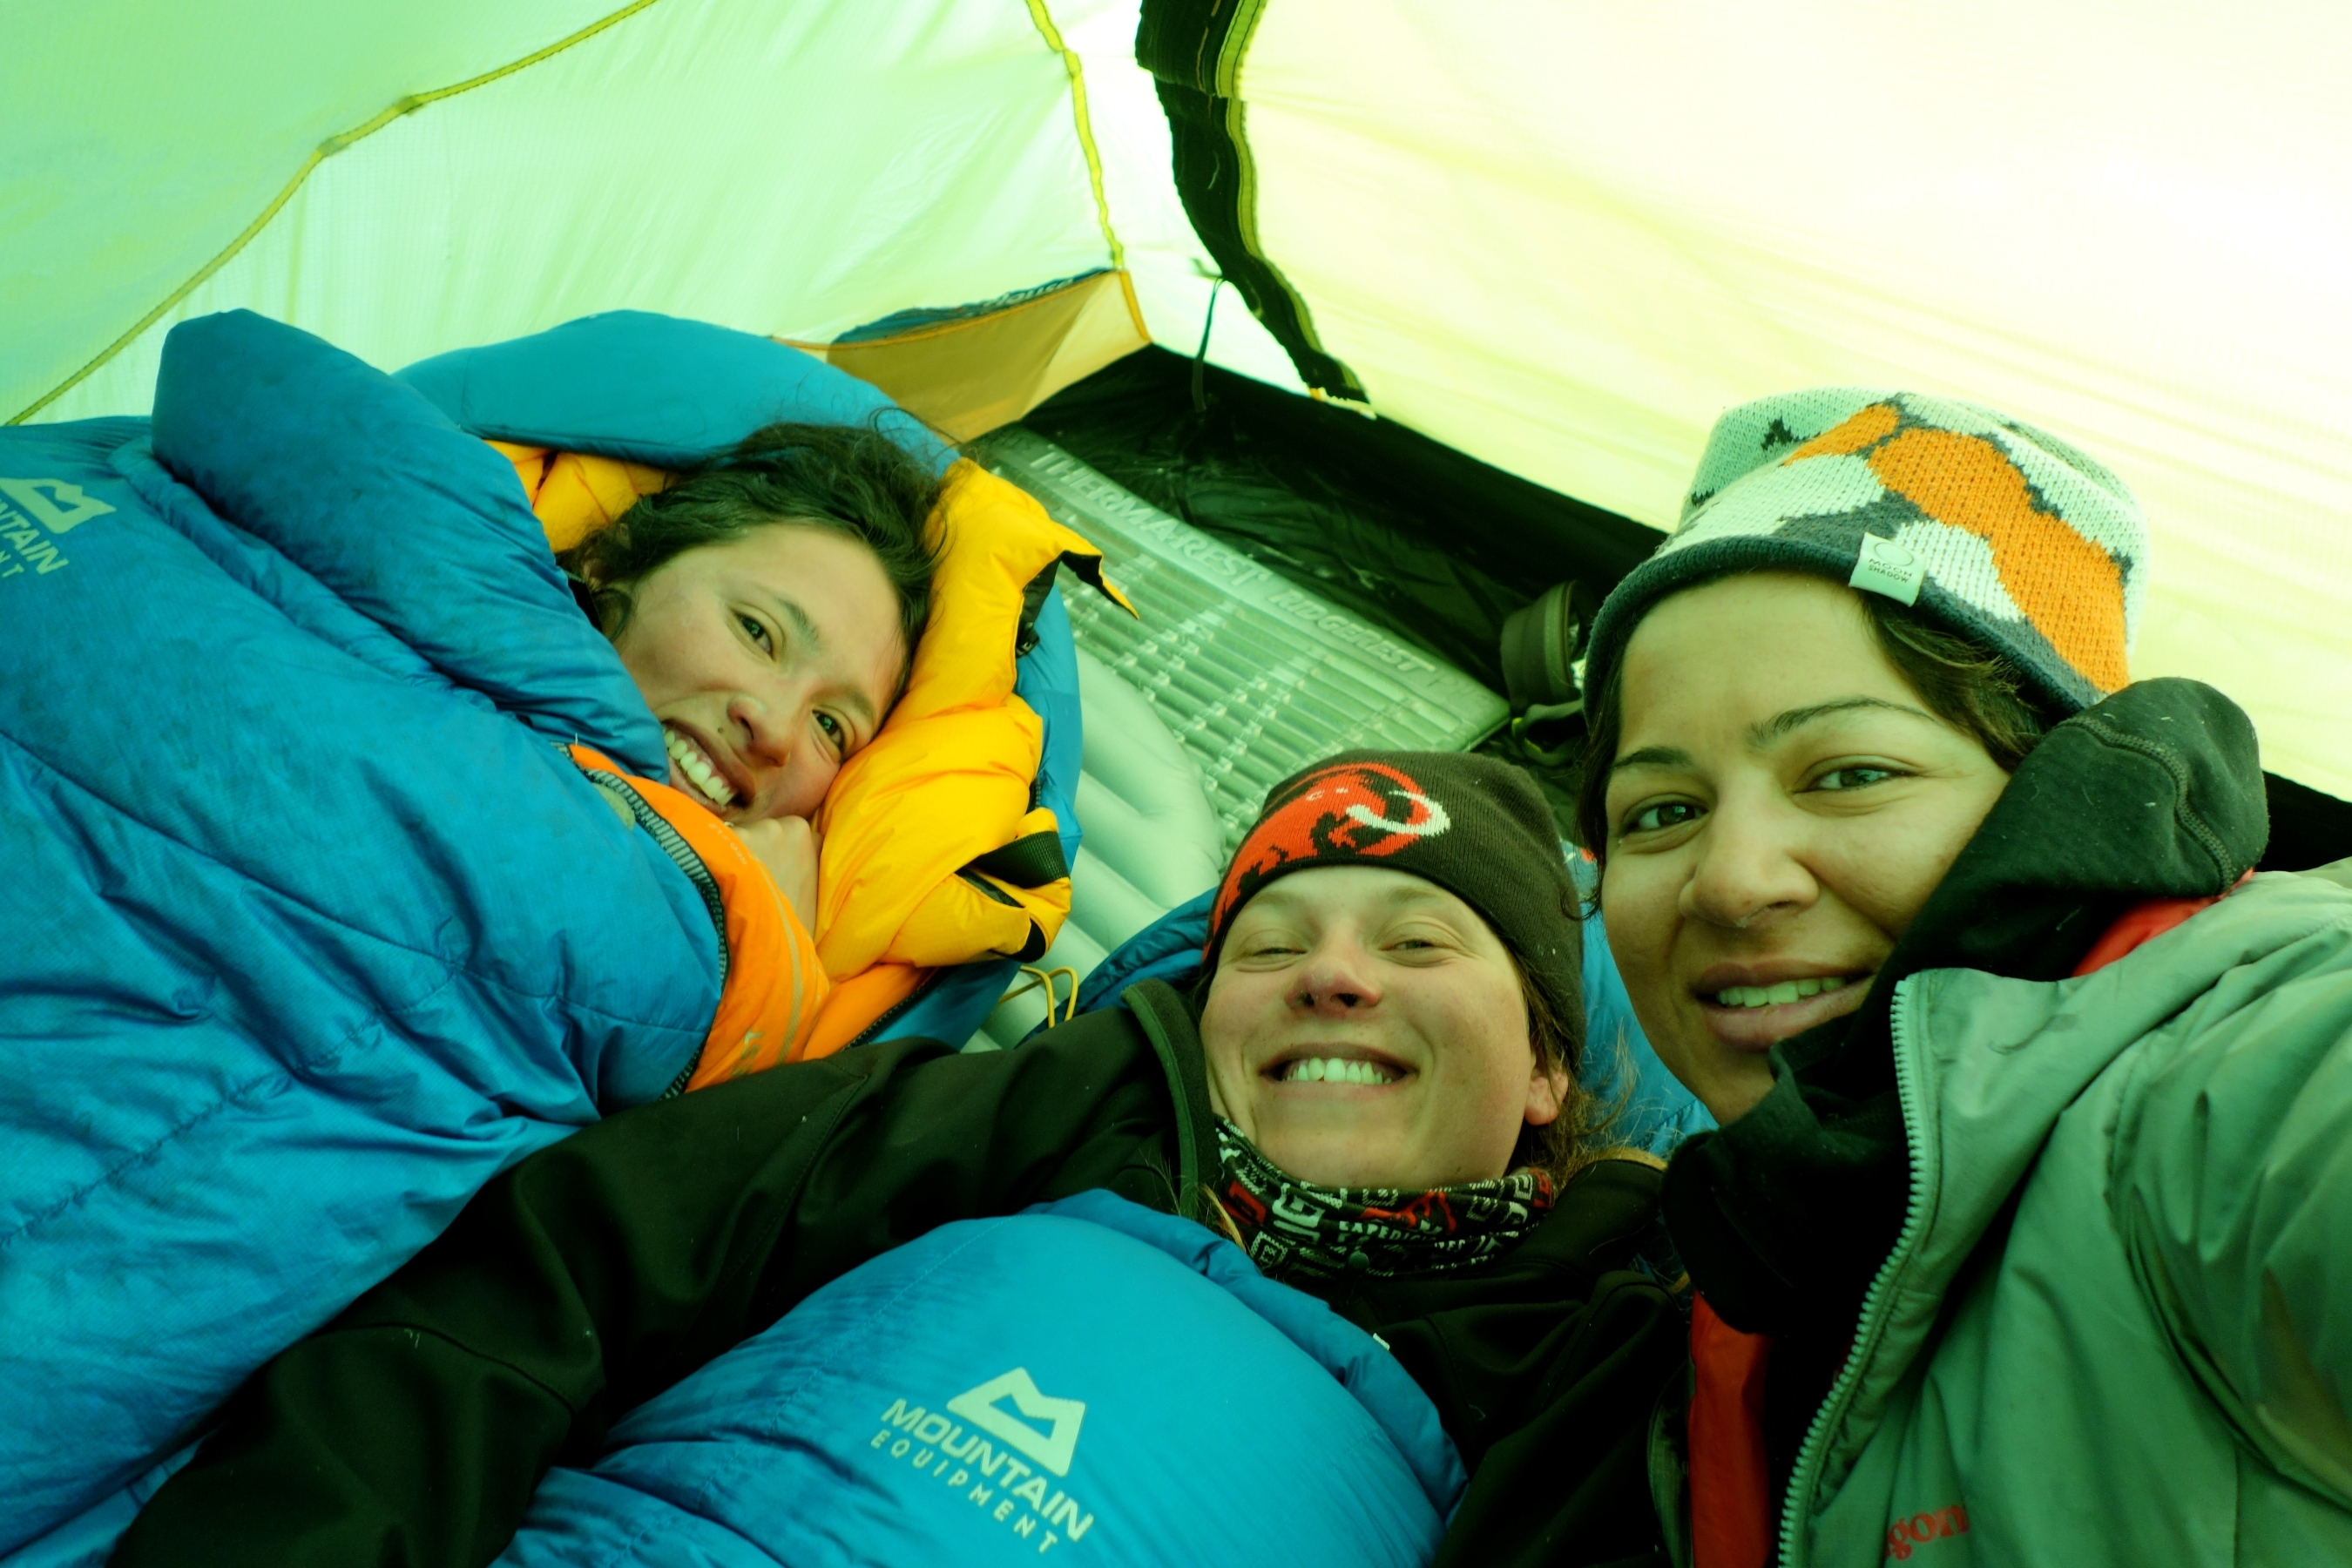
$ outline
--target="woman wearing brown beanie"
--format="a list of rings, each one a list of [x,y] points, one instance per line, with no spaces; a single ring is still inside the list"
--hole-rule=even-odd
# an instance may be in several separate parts
[[[444,1237],[334,1323],[267,1367],[124,1536],[116,1563],[478,1563],[505,1546],[551,1463],[593,1458],[608,1422],[768,1328],[827,1283],[938,1227],[1097,1188],[1201,1222],[1238,1242],[1266,1274],[1320,1299],[1382,1345],[1426,1395],[1470,1475],[1436,1559],[1450,1563],[1658,1564],[1677,1518],[1652,1505],[1653,1418],[1683,1384],[1683,1320],[1641,1252],[1655,1246],[1655,1162],[1590,1148],[1580,1092],[1580,906],[1544,801],[1526,774],[1488,758],[1443,753],[1353,753],[1322,763],[1276,787],[1218,890],[1202,984],[1188,997],[1153,982],[1012,1052],[959,1055],[930,1042],[894,1042],[782,1068],[610,1120],[526,1162],[483,1191]],[[1312,1542],[1288,1541],[1279,1499],[1264,1498],[1253,1536],[1269,1561],[1314,1561]],[[1199,1489],[1248,1455],[1246,1432],[1232,1456],[1168,1455]],[[1070,1310],[1042,1281],[1034,1311]]]

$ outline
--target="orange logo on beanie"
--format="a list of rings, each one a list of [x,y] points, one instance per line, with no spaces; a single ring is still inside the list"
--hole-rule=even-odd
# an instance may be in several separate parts
[[[1271,805],[1236,854],[1212,914],[1211,932],[1220,931],[1231,911],[1284,868],[1302,862],[1384,857],[1446,831],[1453,825],[1446,810],[1402,769],[1381,763],[1344,762],[1300,778],[1285,799]]]

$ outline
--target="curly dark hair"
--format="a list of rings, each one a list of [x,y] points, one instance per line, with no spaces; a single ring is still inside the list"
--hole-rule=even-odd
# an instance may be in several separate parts
[[[649,574],[691,548],[733,542],[761,526],[797,526],[832,531],[857,540],[872,551],[894,590],[909,660],[926,623],[940,548],[926,537],[926,525],[943,488],[925,465],[877,426],[777,423],[756,431],[730,450],[680,473],[667,488],[642,497],[610,526],[558,555],[562,570],[589,587],[601,629],[610,637],[622,631],[631,609],[630,588]]]
[[[2004,772],[2012,773],[2058,719],[2037,704],[2018,668],[2001,655],[1930,618],[1927,613],[1873,593],[1858,595],[1879,647],[1932,714],[1979,742]],[[1622,682],[1624,661],[1621,651],[1603,690],[1586,708],[1587,736],[1576,802],[1576,826],[1584,845],[1597,858],[1605,858],[1608,846],[1606,804],[1608,779],[1622,734]]]

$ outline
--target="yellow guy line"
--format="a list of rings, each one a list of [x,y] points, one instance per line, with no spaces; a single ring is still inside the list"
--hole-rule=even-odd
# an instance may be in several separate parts
[[[1077,53],[1066,45],[1044,0],[1025,0],[1033,21],[1047,46],[1062,58],[1072,93],[1076,132],[1089,173],[1090,183],[1101,231],[1108,245],[1112,268],[1117,272],[1132,323],[1145,343],[1152,340],[1125,265],[1124,249],[1114,229],[1107,196],[1101,158],[1092,128],[1082,61]]]
[[[425,106],[466,92],[545,60],[593,37],[656,3],[653,0],[632,0],[631,4],[528,56],[455,85],[403,98],[362,125],[325,140],[311,153],[278,194],[243,232],[123,334],[61,384],[11,418],[8,424],[21,424],[105,364],[215,274],[261,233],[320,163],[395,121]]]

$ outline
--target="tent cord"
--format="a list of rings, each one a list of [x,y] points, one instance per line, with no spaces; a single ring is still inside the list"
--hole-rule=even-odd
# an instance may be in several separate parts
[[[1191,395],[1193,410],[1196,415],[1205,414],[1207,406],[1205,385],[1205,358],[1210,346],[1214,310],[1219,292],[1226,281],[1221,273],[1213,280],[1205,312],[1202,331],[1191,371]]]

